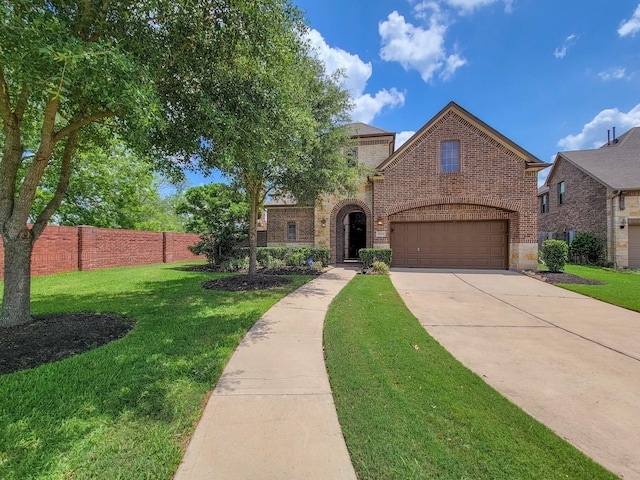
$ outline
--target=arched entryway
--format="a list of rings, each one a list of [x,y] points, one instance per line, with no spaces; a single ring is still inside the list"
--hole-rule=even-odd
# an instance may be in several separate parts
[[[337,263],[341,263],[351,260],[358,260],[358,251],[362,248],[366,248],[368,243],[368,234],[367,215],[361,206],[351,204],[344,207],[340,210],[336,216],[335,228],[336,228],[335,236],[336,242],[335,258]]]

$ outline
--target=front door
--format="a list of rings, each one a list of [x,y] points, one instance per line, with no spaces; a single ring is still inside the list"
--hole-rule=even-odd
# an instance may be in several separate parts
[[[362,248],[366,248],[366,215],[362,212],[350,212],[345,218],[345,259],[353,260],[358,259],[358,251]]]

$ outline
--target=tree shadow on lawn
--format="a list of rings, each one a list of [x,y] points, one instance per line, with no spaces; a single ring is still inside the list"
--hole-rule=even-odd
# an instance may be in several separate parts
[[[43,469],[56,468],[64,457],[80,443],[89,443],[88,450],[96,450],[98,442],[118,442],[119,421],[138,422],[165,436],[165,451],[158,452],[158,443],[148,444],[148,469],[161,468],[152,477],[168,476],[180,458],[181,444],[190,432],[206,395],[216,383],[226,363],[242,336],[277,299],[273,293],[286,291],[282,289],[253,292],[204,291],[201,286],[203,275],[195,275],[179,280],[145,282],[134,292],[115,294],[37,294],[32,304],[32,312],[40,312],[71,307],[79,311],[112,312],[126,316],[136,321],[136,327],[123,338],[86,353],[33,369],[0,376],[0,423],[2,427],[0,478],[25,478]],[[119,455],[126,461],[130,449],[139,450],[152,441],[143,435],[133,445],[123,446]],[[72,468],[92,468],[100,464],[100,455],[94,453],[87,458],[84,466],[73,464]]]

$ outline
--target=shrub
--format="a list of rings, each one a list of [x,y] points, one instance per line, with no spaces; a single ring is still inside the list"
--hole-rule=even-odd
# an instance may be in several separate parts
[[[544,240],[542,247],[542,253],[541,258],[551,272],[562,272],[568,257],[568,247],[566,242],[561,240]]]
[[[595,264],[599,262],[603,249],[601,242],[590,232],[579,232],[574,238],[569,247],[569,254],[572,260],[577,263],[584,263]]]
[[[373,275],[389,275],[389,266],[385,263],[381,261],[375,261],[368,270],[367,273]]]
[[[222,265],[225,271],[234,272],[248,269],[249,265],[249,257],[244,257],[242,258],[236,258],[225,261]]]
[[[377,261],[385,263],[388,266],[390,266],[392,257],[392,249],[385,249],[365,248],[358,251],[358,255],[360,259],[365,267],[370,267]]]
[[[284,267],[286,265],[285,261],[279,258],[275,258],[269,255],[261,257],[260,261],[258,262],[260,266],[267,268],[276,269]]]
[[[304,251],[292,251],[288,253],[285,259],[286,265],[291,266],[305,266],[308,258],[304,253]]]

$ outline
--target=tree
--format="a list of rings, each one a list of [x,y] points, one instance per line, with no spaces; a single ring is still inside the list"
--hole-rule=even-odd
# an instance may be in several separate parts
[[[188,231],[201,234],[201,241],[195,248],[201,253],[205,252],[210,263],[218,263],[227,258],[233,248],[242,240],[246,238],[248,232],[249,210],[245,195],[228,185],[220,183],[215,183],[188,189],[185,194],[184,199],[177,207],[177,213],[188,217],[186,226]]]
[[[306,29],[299,11],[283,0],[260,1],[250,3],[245,12],[243,35],[239,36],[236,43],[228,46],[229,61],[209,69],[210,62],[202,62],[202,68],[193,69],[183,78],[176,74],[169,75],[175,83],[164,93],[183,121],[178,131],[174,130],[175,124],[162,133],[162,138],[184,137],[183,150],[163,152],[188,165],[195,157],[204,168],[218,168],[231,182],[232,186],[245,193],[250,210],[249,227],[250,262],[249,275],[256,273],[257,227],[258,213],[267,195],[274,192],[291,194],[301,203],[315,201],[321,193],[352,187],[358,175],[357,169],[349,166],[348,156],[350,137],[343,125],[348,119],[350,100],[347,92],[341,88],[338,77],[330,77],[302,39]],[[197,46],[198,52],[208,52],[207,46]]]
[[[180,136],[165,138],[164,133],[184,128],[183,107],[170,102],[169,92],[176,86],[181,87],[187,103],[199,100],[189,92],[199,88],[195,74],[209,68],[214,76],[230,62],[239,42],[246,46],[248,35],[255,35],[258,49],[269,34],[262,30],[260,2],[161,0],[121,1],[11,0],[0,4],[0,107],[2,154],[0,165],[0,232],[5,250],[4,297],[0,326],[16,325],[30,321],[30,256],[34,244],[61,203],[67,189],[78,146],[89,139],[95,142],[117,129],[129,147],[150,154],[156,152],[152,140],[161,140],[164,146],[181,143],[169,150],[192,153],[202,139],[189,136],[190,146]],[[38,187],[45,171],[56,161],[60,166],[55,193],[31,225],[27,224]],[[207,108],[224,103],[227,92],[210,92],[217,100]],[[168,168],[177,167],[169,158],[163,164]],[[164,123],[175,125],[169,130]]]
[[[69,184],[63,202],[51,218],[51,223],[70,226],[87,225],[103,228],[119,228],[141,230],[172,231],[185,231],[182,219],[176,214],[175,209],[184,192],[184,188],[181,181],[176,185],[162,175],[154,173],[151,163],[132,152],[119,138],[112,138],[106,146],[91,143],[78,147]],[[31,218],[36,219],[55,193],[60,166],[54,160],[42,178],[33,203]]]

